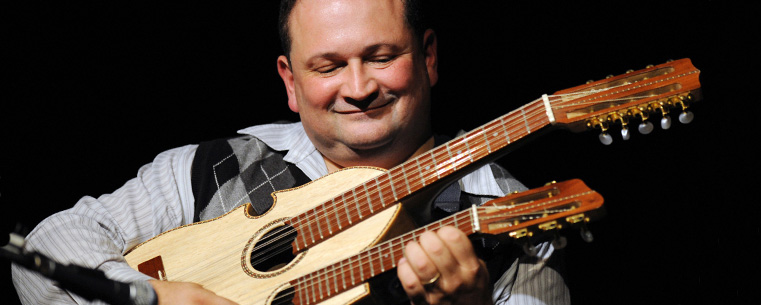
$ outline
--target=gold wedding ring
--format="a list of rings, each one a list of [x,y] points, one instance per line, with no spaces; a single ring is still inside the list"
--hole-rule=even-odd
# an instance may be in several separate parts
[[[425,289],[429,289],[433,288],[438,281],[441,275],[440,273],[437,273],[433,278],[422,284]]]

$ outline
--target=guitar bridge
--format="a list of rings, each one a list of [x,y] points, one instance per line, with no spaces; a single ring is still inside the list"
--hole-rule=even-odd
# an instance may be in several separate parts
[[[138,271],[139,271],[147,275],[152,277],[163,281],[167,281],[166,271],[164,270],[163,261],[160,255],[153,258],[138,265]]]

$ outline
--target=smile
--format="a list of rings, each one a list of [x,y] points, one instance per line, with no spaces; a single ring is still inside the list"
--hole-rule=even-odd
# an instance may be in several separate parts
[[[363,109],[358,109],[360,108],[349,110],[335,110],[334,112],[338,113],[339,114],[351,114],[366,113],[383,108],[387,106],[392,104],[395,99],[391,99],[380,105],[370,107]]]

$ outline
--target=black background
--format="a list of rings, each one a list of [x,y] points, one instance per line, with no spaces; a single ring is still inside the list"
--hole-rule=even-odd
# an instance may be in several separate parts
[[[596,131],[576,134],[560,130],[533,141],[499,161],[530,188],[552,181],[580,178],[606,198],[607,217],[590,225],[596,241],[585,244],[575,232],[567,232],[568,281],[575,304],[760,304],[761,258],[756,155],[758,86],[759,23],[750,7],[703,0],[699,1],[550,3],[546,2],[488,1],[433,3],[432,20],[439,36],[440,80],[433,93],[435,128],[443,134],[472,129],[544,94],[672,59],[689,57],[701,72],[704,100],[694,105],[695,122],[643,135],[636,133],[625,143],[618,135],[610,147],[599,144]],[[250,1],[245,4],[206,4],[127,1],[79,3],[49,1],[16,3],[6,11],[10,23],[3,64],[7,77],[0,114],[0,187],[4,227],[8,232],[18,223],[30,229],[46,216],[73,205],[81,196],[109,193],[134,176],[138,168],[163,150],[234,134],[237,129],[281,119],[298,120],[289,110],[275,63],[280,51],[276,30],[276,1]],[[7,260],[3,262],[3,303],[15,302]]]

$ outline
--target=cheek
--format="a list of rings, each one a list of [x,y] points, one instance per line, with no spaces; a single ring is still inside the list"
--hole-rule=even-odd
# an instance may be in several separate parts
[[[395,64],[381,71],[381,77],[384,88],[385,87],[392,91],[402,92],[406,92],[418,85],[416,80],[413,62],[407,60],[395,62]]]
[[[299,82],[298,91],[300,108],[308,107],[309,108],[322,108],[320,109],[328,108],[333,102],[339,88],[334,80],[322,78],[304,78]]]

